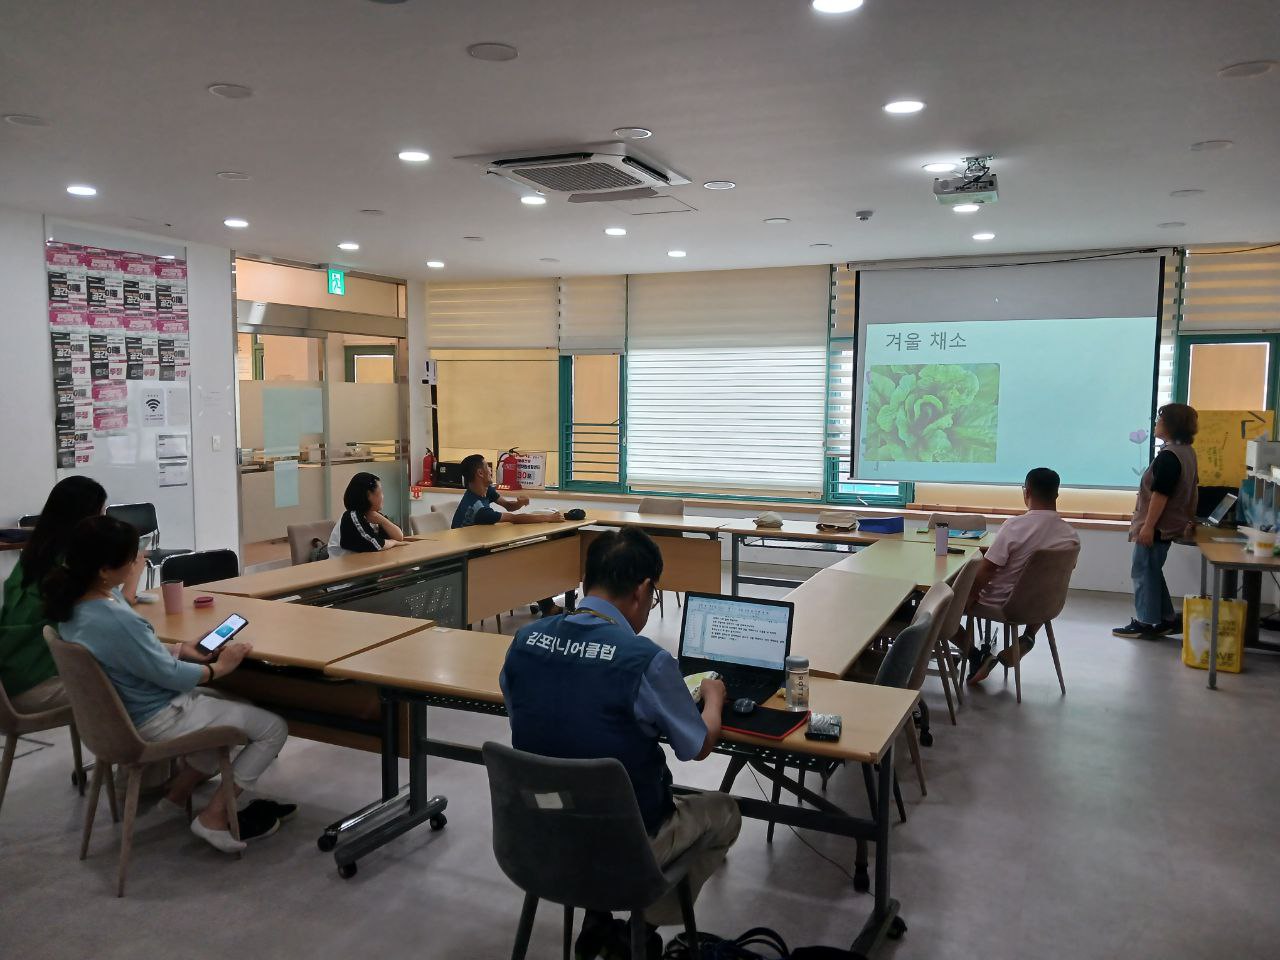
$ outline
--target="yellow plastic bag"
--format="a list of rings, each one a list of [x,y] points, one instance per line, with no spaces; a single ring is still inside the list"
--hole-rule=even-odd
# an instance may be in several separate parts
[[[1184,600],[1183,619],[1183,644],[1182,657],[1185,665],[1199,669],[1208,669],[1211,631],[1212,603],[1211,598],[1186,596]],[[1242,670],[1244,628],[1247,609],[1246,601],[1223,598],[1219,605],[1217,670],[1227,672],[1238,673]]]

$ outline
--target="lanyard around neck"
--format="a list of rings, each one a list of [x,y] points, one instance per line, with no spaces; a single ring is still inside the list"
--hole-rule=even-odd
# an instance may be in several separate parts
[[[595,610],[589,607],[580,607],[573,611],[573,614],[580,614],[585,613],[605,621],[613,625],[617,625],[617,620],[601,612]]]

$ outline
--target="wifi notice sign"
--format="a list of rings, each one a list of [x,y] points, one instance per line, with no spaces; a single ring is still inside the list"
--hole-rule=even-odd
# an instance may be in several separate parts
[[[162,388],[145,388],[140,391],[139,401],[141,421],[144,426],[164,426],[166,422],[166,390]]]

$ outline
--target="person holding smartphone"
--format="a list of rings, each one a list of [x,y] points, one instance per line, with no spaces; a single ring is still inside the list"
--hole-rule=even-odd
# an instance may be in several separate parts
[[[351,553],[375,552],[401,545],[406,538],[402,529],[383,515],[384,495],[379,477],[369,472],[359,472],[352,476],[344,493],[344,515],[334,527],[328,543],[328,556],[336,557]]]
[[[232,764],[236,796],[253,785],[278,754],[288,735],[285,721],[271,712],[205,689],[209,683],[234,671],[252,648],[247,642],[232,640],[222,647],[214,660],[193,642],[174,645],[161,644],[150,624],[124,601],[120,587],[135,569],[139,545],[135,528],[107,515],[83,519],[73,531],[61,564],[51,569],[42,586],[46,613],[64,640],[84,646],[95,657],[119,695],[140,736],[146,740],[169,739],[213,726],[232,726],[245,732],[249,742],[237,753]],[[238,852],[248,840],[270,835],[297,807],[259,798],[238,811],[241,841],[234,840],[229,830],[228,813],[219,799],[210,803],[191,822],[190,831],[222,852]],[[169,784],[165,800],[183,810],[195,787],[218,771],[217,753],[212,751],[187,756],[186,765]]]

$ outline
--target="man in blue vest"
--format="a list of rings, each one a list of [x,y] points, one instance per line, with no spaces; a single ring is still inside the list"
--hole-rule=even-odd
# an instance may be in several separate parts
[[[506,703],[515,748],[546,756],[581,759],[611,757],[620,760],[628,773],[658,863],[671,862],[705,834],[711,839],[688,873],[694,896],[719,865],[740,831],[741,818],[734,799],[720,792],[672,796],[672,779],[659,738],[664,736],[679,760],[701,760],[709,755],[719,738],[725,687],[718,679],[703,680],[701,711],[690,696],[674,656],[640,634],[654,605],[663,562],[654,540],[637,528],[600,534],[588,549],[582,599],[575,612],[542,619],[522,628],[513,639],[500,679]],[[616,955],[628,956],[625,926],[608,915],[588,914],[574,952],[577,960]],[[646,910],[646,920],[653,926],[681,923],[678,899],[673,893]],[[651,957],[654,944],[661,953],[661,939],[650,936]]]

